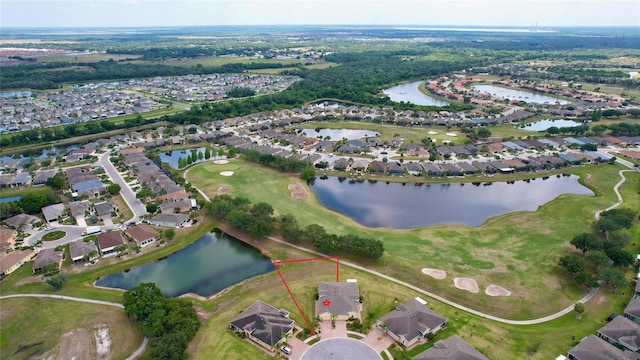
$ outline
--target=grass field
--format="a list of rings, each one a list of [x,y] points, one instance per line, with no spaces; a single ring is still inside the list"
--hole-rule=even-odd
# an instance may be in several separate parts
[[[78,359],[79,354],[67,353],[80,342],[91,349],[91,358],[97,358],[95,340],[93,333],[98,326],[106,326],[111,340],[109,359],[125,359],[137,349],[142,342],[143,336],[137,329],[136,325],[126,317],[124,310],[110,306],[100,305],[53,299],[17,298],[15,299],[3,299],[0,308],[0,318],[2,322],[2,330],[0,334],[0,359],[20,359],[51,358],[57,351],[59,359],[70,359],[74,354]],[[86,337],[79,337],[79,328],[85,333]]]
[[[314,223],[323,226],[332,234],[355,233],[380,239],[385,243],[386,254],[376,262],[359,261],[364,265],[442,295],[449,299],[495,315],[516,319],[526,319],[549,314],[567,306],[584,294],[557,264],[558,258],[568,252],[570,239],[591,225],[594,212],[616,202],[611,188],[618,180],[619,166],[595,166],[575,168],[567,171],[583,176],[590,174],[589,184],[601,195],[595,197],[563,196],[543,206],[537,212],[516,212],[490,219],[477,229],[461,225],[443,225],[411,230],[375,229],[362,227],[351,219],[323,207],[318,203],[310,189],[298,177],[284,175],[257,165],[237,160],[225,165],[205,164],[197,165],[190,170],[188,180],[209,195],[215,195],[219,186],[230,186],[230,195],[247,197],[254,202],[264,201],[271,204],[279,214],[294,213],[302,227]],[[490,284],[500,285],[510,290],[513,295],[509,297],[494,298],[481,294],[473,294],[453,288],[452,277],[474,277],[482,289]],[[640,179],[639,174],[633,173],[629,182],[621,188],[627,205],[638,210],[637,183]],[[300,183],[310,195],[304,200],[293,200],[286,187],[291,183]],[[446,270],[448,275],[446,280],[435,280],[419,272],[424,266]],[[219,171],[235,171],[232,177],[221,177]]]
[[[461,133],[455,128],[448,130],[444,127],[420,127],[420,129],[382,124],[376,124],[368,122],[346,121],[319,121],[321,122],[304,123],[299,127],[311,129],[319,128],[338,129],[348,129],[369,130],[379,132],[381,141],[387,141],[397,137],[404,139],[404,143],[421,143],[421,140],[427,137],[437,140],[436,144],[441,145],[444,140],[449,141],[457,145],[463,145],[467,139],[465,135]],[[455,137],[446,135],[448,132],[458,134]],[[430,135],[427,133],[434,130],[438,134]]]
[[[549,359],[565,352],[584,336],[594,333],[603,324],[603,320],[612,312],[620,312],[629,298],[629,291],[626,296],[611,296],[597,295],[586,307],[586,311],[581,320],[577,320],[572,313],[553,321],[538,325],[526,326],[503,325],[465,313],[427,298],[430,307],[448,319],[448,327],[440,332],[434,341],[445,338],[455,333],[461,336],[491,359],[512,359],[516,358]],[[254,359],[270,359],[266,354],[228,330],[228,322],[256,300],[262,300],[278,308],[287,309],[298,326],[305,327],[302,318],[297,312],[278,276],[272,272],[247,281],[215,300],[198,303],[212,315],[189,346],[189,355],[193,359],[218,357],[231,360]],[[362,314],[364,326],[372,324],[375,320],[393,309],[395,304],[404,302],[421,295],[407,289],[365,273],[342,266],[340,272],[341,280],[348,278],[357,278],[364,307]],[[313,301],[318,281],[331,281],[335,275],[335,265],[330,262],[314,262],[301,264],[289,264],[280,268],[306,317],[313,323],[314,312]],[[261,245],[272,250],[267,254],[273,258],[302,258],[310,255],[266,241]],[[408,352],[412,357],[431,345],[433,341]]]

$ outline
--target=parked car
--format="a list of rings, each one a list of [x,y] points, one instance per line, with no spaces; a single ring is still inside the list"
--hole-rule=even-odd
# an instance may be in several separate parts
[[[282,346],[280,349],[282,352],[288,355],[291,355],[292,353],[292,349],[286,346]]]

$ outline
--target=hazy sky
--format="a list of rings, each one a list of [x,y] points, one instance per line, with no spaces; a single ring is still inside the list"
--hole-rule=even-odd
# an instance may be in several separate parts
[[[640,0],[81,0],[0,0],[0,27],[13,27],[160,26],[193,25],[253,25],[276,24],[376,24],[529,26],[536,22],[539,27],[550,26],[640,26]]]

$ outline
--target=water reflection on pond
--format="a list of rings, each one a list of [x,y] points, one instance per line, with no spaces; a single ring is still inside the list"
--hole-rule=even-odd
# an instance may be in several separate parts
[[[515,211],[531,211],[562,194],[572,194],[593,196],[593,192],[579,183],[576,175],[544,178],[527,181],[480,183],[423,184],[419,186],[412,183],[386,183],[382,181],[358,180],[330,177],[324,180],[316,179],[311,186],[321,204],[352,218],[360,224],[370,227],[384,227],[404,229],[421,227],[440,224],[457,223],[475,227],[480,225],[492,217]]]

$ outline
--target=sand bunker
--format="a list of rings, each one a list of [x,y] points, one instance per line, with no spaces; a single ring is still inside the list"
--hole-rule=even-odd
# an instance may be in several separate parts
[[[428,133],[426,134],[430,135],[434,135],[438,133],[439,132],[433,131],[428,131]]]
[[[454,133],[447,132],[446,135],[448,136],[457,137],[457,135],[458,134]]]
[[[432,277],[436,279],[443,280],[446,276],[446,272],[442,270],[430,268],[423,268],[421,272]]]
[[[491,284],[493,285],[490,285],[486,288],[485,293],[490,296],[510,296],[511,292],[508,290],[500,286]]]
[[[234,172],[232,171],[224,171],[220,172],[220,175],[223,176],[227,177],[232,176]]]
[[[217,192],[220,193],[228,193],[230,191],[230,187],[228,186],[220,186],[217,188]]]
[[[469,278],[454,278],[454,284],[456,288],[468,291],[472,293],[477,293],[479,292],[479,288],[477,283],[475,279]]]
[[[227,164],[228,162],[228,160],[227,160],[221,159],[223,160],[216,160],[215,159],[214,164]]]
[[[288,187],[287,187],[290,192],[290,196],[295,199],[304,199],[307,197],[307,193],[303,186],[299,184],[288,184]]]

